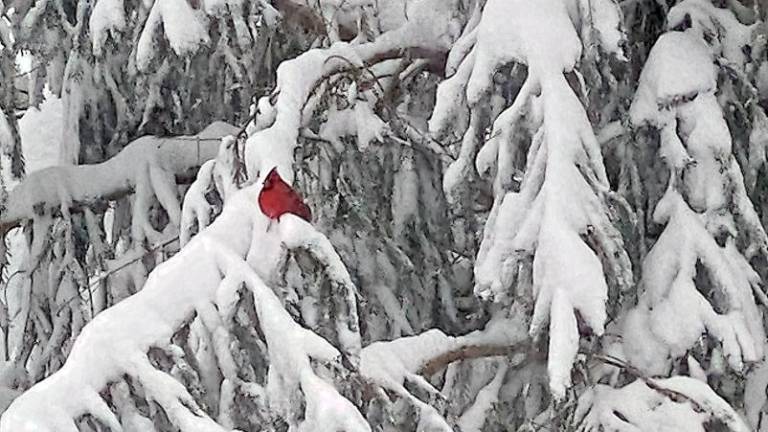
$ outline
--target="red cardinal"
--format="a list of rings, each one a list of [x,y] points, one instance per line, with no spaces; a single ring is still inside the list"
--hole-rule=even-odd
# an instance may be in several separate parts
[[[266,177],[258,198],[259,205],[263,213],[269,218],[279,220],[282,215],[286,213],[291,213],[298,216],[311,223],[311,213],[310,208],[306,205],[298,194],[290,185],[283,181],[278,173],[276,168],[273,168]]]

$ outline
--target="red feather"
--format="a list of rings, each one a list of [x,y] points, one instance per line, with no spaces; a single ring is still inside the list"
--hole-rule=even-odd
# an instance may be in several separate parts
[[[273,168],[266,177],[264,184],[258,198],[259,205],[263,213],[271,219],[275,219],[279,220],[282,215],[286,213],[291,213],[311,222],[311,210],[303,201],[299,194],[279,176],[276,168]]]

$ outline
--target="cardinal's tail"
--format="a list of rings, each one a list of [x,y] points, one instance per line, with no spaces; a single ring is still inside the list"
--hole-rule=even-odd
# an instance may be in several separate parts
[[[301,212],[300,216],[307,221],[307,222],[312,223],[312,217],[311,210],[307,204],[302,203],[301,208]]]

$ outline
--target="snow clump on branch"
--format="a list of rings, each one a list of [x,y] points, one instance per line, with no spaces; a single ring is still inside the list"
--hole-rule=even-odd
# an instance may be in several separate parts
[[[608,288],[604,272],[617,275],[618,285],[628,287],[632,277],[628,258],[623,249],[621,238],[609,220],[606,199],[609,187],[599,147],[583,106],[563,75],[572,72],[582,53],[582,39],[573,22],[580,22],[580,16],[558,0],[540,1],[534,9],[525,1],[488,0],[476,30],[466,35],[466,44],[456,44],[463,54],[449,55],[452,59],[464,57],[455,68],[455,74],[439,86],[436,107],[429,124],[431,132],[439,138],[458,123],[463,138],[458,158],[445,172],[444,189],[448,197],[455,196],[472,175],[471,168],[476,167],[481,176],[494,175],[494,204],[487,222],[475,268],[476,294],[500,300],[507,297],[513,280],[524,281],[524,271],[532,272],[533,287],[518,282],[518,296],[533,296],[535,304],[530,330],[531,335],[540,337],[549,322],[549,352],[548,367],[551,391],[556,398],[563,398],[571,382],[571,369],[579,347],[578,316],[594,334],[601,335],[604,329]],[[511,62],[527,66],[528,74],[511,106],[486,112],[495,91],[493,77],[496,71]],[[520,130],[527,132],[530,139],[525,170],[519,190],[515,191],[516,161],[525,148],[514,136]],[[618,12],[593,16],[604,20],[594,27],[600,32],[616,28]],[[600,40],[608,52],[620,52],[616,33],[602,33]],[[489,114],[494,119],[490,139],[483,144],[482,132]]]
[[[716,71],[710,51],[694,30],[663,34],[654,46],[642,72],[638,91],[630,113],[635,126],[649,125],[659,131],[661,142],[659,152],[670,170],[668,189],[655,208],[654,221],[667,226],[644,261],[642,280],[643,290],[638,305],[626,317],[624,351],[632,365],[650,374],[667,374],[670,361],[683,356],[705,332],[721,344],[713,350],[721,351],[733,370],[741,371],[745,364],[763,359],[765,333],[753,293],[761,298],[760,278],[749,264],[749,258],[765,249],[766,235],[746,194],[742,175],[731,149],[731,136],[716,97]],[[748,246],[740,251],[737,241],[742,236],[746,237]]]

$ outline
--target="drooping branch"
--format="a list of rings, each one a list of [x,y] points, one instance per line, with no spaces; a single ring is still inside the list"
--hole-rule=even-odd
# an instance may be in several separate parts
[[[196,168],[217,155],[221,137],[237,133],[237,128],[223,122],[214,122],[194,136],[168,137],[145,136],[135,140],[116,156],[105,162],[93,165],[65,166],[50,167],[31,174],[10,192],[6,213],[0,215],[0,233],[4,233],[23,222],[49,210],[60,210],[64,207],[74,210],[92,205],[104,200],[113,200],[133,192],[152,177],[159,180],[163,178],[189,181],[194,178]],[[159,189],[161,184],[146,185]]]
[[[494,203],[485,225],[484,236],[475,265],[475,294],[501,302],[514,297],[535,303],[530,333],[537,337],[549,327],[549,375],[551,391],[556,398],[565,398],[580,339],[579,323],[598,335],[602,334],[607,316],[606,305],[610,288],[627,289],[631,284],[631,266],[620,234],[613,224],[608,200],[609,184],[600,149],[585,108],[564,74],[575,73],[586,45],[582,28],[574,25],[572,13],[559,1],[543,1],[533,9],[527,1],[487,1],[473,41],[455,48],[464,59],[452,68],[456,73],[438,87],[438,99],[429,126],[433,135],[442,136],[450,131],[464,136],[457,159],[446,171],[443,186],[448,197],[460,198],[477,175],[493,179]],[[588,1],[583,3],[580,20],[594,24],[604,50],[622,57],[616,41],[618,12],[608,5],[608,14],[593,17]],[[499,72],[514,65],[528,73],[522,78],[516,75],[507,79],[521,82],[515,99],[508,107],[497,79]],[[517,279],[532,278],[532,286],[513,282]],[[492,132],[487,140],[483,132],[492,125]],[[523,160],[526,167],[521,180],[517,174],[522,171]]]
[[[507,355],[523,352],[530,347],[525,322],[526,318],[522,312],[508,318],[491,320],[484,330],[479,330],[463,336],[449,336],[439,330],[433,329],[415,336],[404,337],[391,341],[376,342],[365,347],[362,352],[361,373],[370,379],[387,388],[394,388],[406,379],[419,375],[430,376],[455,361],[494,356]]]
[[[765,335],[761,315],[752,293],[760,290],[760,278],[750,264],[748,254],[765,254],[766,234],[746,193],[740,169],[732,153],[732,138],[716,96],[717,76],[712,56],[705,43],[692,29],[682,32],[672,31],[661,36],[652,49],[641,76],[638,91],[630,112],[635,127],[650,126],[660,132],[659,156],[664,159],[670,173],[667,188],[654,210],[654,220],[666,226],[644,261],[642,278],[645,289],[636,307],[627,313],[624,328],[625,354],[634,366],[650,374],[666,373],[671,362],[684,356],[705,333],[718,343],[730,367],[737,372],[746,364],[763,359]],[[688,314],[674,313],[682,307],[687,308]]]

